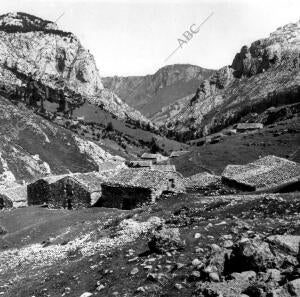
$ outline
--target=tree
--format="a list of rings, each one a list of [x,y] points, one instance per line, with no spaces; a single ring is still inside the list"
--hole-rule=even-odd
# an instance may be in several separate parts
[[[107,126],[106,127],[106,131],[113,131],[114,130],[112,122],[108,122]]]
[[[150,142],[150,152],[154,154],[160,151],[160,148],[157,143],[154,137],[153,136]]]

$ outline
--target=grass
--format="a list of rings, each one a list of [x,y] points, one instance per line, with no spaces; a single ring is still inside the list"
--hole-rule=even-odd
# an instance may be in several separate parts
[[[245,164],[267,155],[275,155],[280,157],[289,158],[294,161],[300,162],[300,152],[299,148],[300,138],[300,122],[298,117],[280,122],[276,125],[271,125],[255,132],[249,133],[245,133],[226,137],[218,143],[212,144],[207,144],[199,147],[195,146],[191,147],[191,152],[181,157],[174,159],[173,163],[182,174],[189,176],[199,172],[206,171],[217,174],[220,174],[228,164]]]
[[[33,206],[31,207],[21,208],[10,211],[4,211],[0,212],[0,219],[2,226],[9,232],[0,238],[0,250],[4,248],[17,248],[28,244],[41,243],[51,238],[60,237],[54,242],[61,243],[71,240],[79,234],[94,228],[94,222],[102,218],[106,220],[124,212],[116,209],[94,208],[70,211],[64,210],[50,210],[50,209],[37,206]],[[59,235],[64,234],[63,237]]]

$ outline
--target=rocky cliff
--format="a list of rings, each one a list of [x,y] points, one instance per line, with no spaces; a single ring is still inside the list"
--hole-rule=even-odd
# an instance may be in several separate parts
[[[81,95],[85,100],[101,107],[108,112],[119,118],[124,120],[131,119],[142,122],[148,123],[149,121],[138,112],[126,104],[111,91],[104,89],[93,55],[87,50],[83,46],[74,34],[60,30],[55,23],[41,19],[37,17],[23,13],[11,13],[0,16],[0,80],[7,84],[21,86],[29,76],[35,80],[56,90],[61,89]]]
[[[299,56],[300,52],[300,20],[296,23],[289,24],[279,28],[267,38],[258,40],[254,42],[249,46],[243,46],[238,54],[236,54],[231,65],[222,68],[214,73],[211,77],[200,84],[195,95],[190,99],[183,100],[179,106],[178,104],[176,114],[168,120],[166,124],[171,134],[175,131],[185,139],[192,139],[218,131],[225,127],[240,121],[244,116],[250,113],[260,113],[272,106],[277,106],[290,103],[299,102],[300,86],[299,64],[300,60]]]
[[[154,75],[121,77],[107,77],[103,78],[103,83],[106,88],[110,89],[131,106],[137,109],[150,118],[156,113],[161,111],[161,109],[171,104],[175,101],[184,97],[192,94],[194,89],[205,79],[209,77],[214,72],[211,70],[192,65],[184,64],[168,65],[160,69]]]

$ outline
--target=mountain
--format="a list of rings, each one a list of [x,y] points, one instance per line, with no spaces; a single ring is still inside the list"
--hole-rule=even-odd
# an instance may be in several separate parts
[[[202,68],[201,67],[187,64],[177,64],[166,66],[160,69],[154,75],[121,77],[116,76],[112,77],[104,77],[102,80],[105,87],[113,91],[129,105],[138,110],[147,117],[151,117],[165,107],[177,100],[193,93],[193,90],[199,86],[200,82],[209,77],[213,72],[213,70]]]
[[[156,127],[139,112],[125,103],[115,94],[104,87],[92,54],[84,48],[76,36],[72,33],[59,30],[56,24],[28,14],[19,12],[0,15],[0,119],[1,123],[0,148],[0,185],[10,182],[28,181],[40,175],[82,171],[96,170],[101,162],[119,157],[134,158],[141,153],[149,151],[155,142],[162,152],[168,153],[174,149],[184,148],[185,145],[158,135]],[[18,130],[18,126],[21,122],[25,129]]]
[[[104,110],[122,120],[129,120],[147,125],[150,122],[137,111],[130,107],[119,98],[112,92],[104,88],[93,56],[89,51],[85,49],[76,36],[72,33],[59,30],[56,24],[22,12],[10,13],[0,16],[0,80],[5,81],[5,85],[22,86],[30,77],[44,85],[55,90],[63,89],[66,94],[71,94],[70,101],[77,102],[74,98],[74,94],[81,96],[83,100],[95,105],[100,106]]]
[[[300,21],[279,28],[267,38],[255,41],[249,46],[243,46],[235,56],[231,65],[221,68],[201,84],[195,95],[191,98],[186,98],[177,103],[176,113],[170,114],[168,118],[165,113],[160,116],[165,116],[165,121],[160,121],[164,126],[168,127],[170,136],[175,134],[182,139],[186,140],[198,138],[221,130],[226,127],[245,120],[245,116],[252,114],[260,114],[269,108],[299,102],[300,84],[299,66],[300,56]],[[252,121],[259,120],[252,117]]]

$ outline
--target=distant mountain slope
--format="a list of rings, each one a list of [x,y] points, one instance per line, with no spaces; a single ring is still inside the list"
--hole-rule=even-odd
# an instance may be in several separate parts
[[[240,52],[236,54],[231,66],[224,67],[214,73],[210,78],[202,83],[200,88],[190,100],[184,100],[177,108],[176,114],[168,118],[164,123],[168,127],[170,135],[178,134],[184,140],[192,139],[218,131],[225,127],[238,122],[246,115],[250,113],[260,113],[270,107],[299,102],[300,90],[300,21],[279,28],[267,38],[253,42],[250,47],[243,46]]]
[[[91,141],[82,138],[68,130],[46,120],[21,105],[19,107],[13,104],[8,100],[0,96],[0,186],[8,183],[19,182],[22,180],[29,181],[36,177],[48,174],[53,174],[73,172],[86,172],[98,169],[98,164],[109,160],[120,159],[108,153],[98,145]]]
[[[161,110],[162,108],[171,104],[177,100],[193,93],[193,90],[199,86],[200,82],[209,77],[214,72],[211,70],[192,65],[184,64],[177,64],[166,66],[160,69],[154,75],[140,76],[118,77],[119,76],[109,77],[104,77],[102,80],[104,86],[114,92],[128,104],[142,112],[146,116],[150,117]]]
[[[55,90],[61,89],[65,92],[79,94],[83,99],[101,107],[104,110],[123,120],[132,120],[146,125],[150,122],[137,111],[130,107],[119,98],[112,92],[104,88],[94,58],[90,52],[84,48],[76,36],[69,32],[65,32],[58,29],[56,24],[28,14],[17,12],[19,13],[10,13],[0,16],[0,81],[5,81],[6,85],[10,84],[20,86],[30,77],[44,85],[48,86]]]

